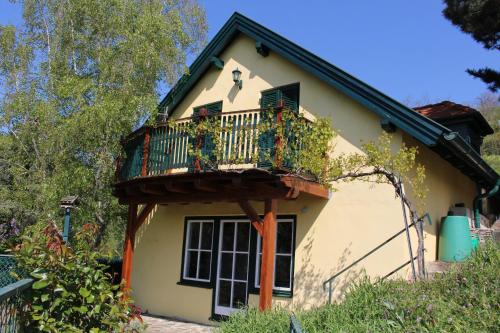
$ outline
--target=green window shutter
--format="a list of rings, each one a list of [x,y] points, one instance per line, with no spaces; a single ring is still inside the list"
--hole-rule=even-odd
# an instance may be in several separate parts
[[[262,92],[261,101],[261,108],[263,109],[276,108],[281,104],[280,101],[283,101],[283,108],[289,109],[293,111],[298,112],[299,88],[299,84],[291,85],[270,90]]]
[[[279,99],[280,99],[281,95],[281,91],[278,89],[272,89],[274,90],[270,90],[263,92],[262,91],[261,102],[261,109],[265,109],[274,108],[276,107]]]
[[[295,112],[298,112],[298,104],[299,90],[299,86],[297,85],[291,85],[293,86],[288,86],[280,89],[281,93],[281,96],[280,96],[284,103],[284,107]]]
[[[260,168],[271,168],[275,153],[274,149],[275,143],[275,130],[268,130],[260,133],[258,138],[259,154],[259,159],[257,165]],[[270,121],[268,120],[270,109],[276,108],[277,104],[280,99],[281,95],[281,91],[279,89],[267,90],[269,91],[262,92],[261,101],[261,109],[262,109],[260,117],[261,121]],[[275,118],[275,115],[272,116]]]
[[[298,112],[299,92],[299,84],[294,84],[262,92],[261,101],[261,120],[269,116],[266,112],[269,112],[269,109],[276,108],[281,105],[285,108],[294,112]],[[260,134],[259,139],[259,158],[258,167],[267,168],[271,167],[274,159],[275,151],[275,130],[269,130]],[[288,167],[290,164],[289,158],[285,158],[284,162],[284,166]],[[285,136],[291,139],[288,132]],[[276,115],[273,115],[274,120],[276,120]]]
[[[215,164],[216,157],[214,153],[215,149],[215,143],[212,135],[206,134],[202,139],[202,143],[201,152],[203,156],[208,158],[211,162],[211,164]],[[199,122],[200,120],[199,114],[202,107],[207,109],[208,116],[214,116],[222,111],[222,101],[217,102],[195,107],[193,110],[193,122]],[[194,167],[194,161],[191,157],[189,164],[191,171]],[[196,138],[189,138],[192,145],[196,144]],[[210,166],[201,164],[202,169],[206,169]]]

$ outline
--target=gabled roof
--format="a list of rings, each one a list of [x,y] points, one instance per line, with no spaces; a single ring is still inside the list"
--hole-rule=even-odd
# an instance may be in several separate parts
[[[422,143],[432,148],[456,167],[476,181],[485,187],[492,186],[499,177],[493,169],[458,135],[445,127],[391,98],[365,83],[274,32],[236,12],[229,19],[201,53],[190,67],[189,74],[183,76],[160,103],[159,108],[169,115],[183,99],[194,85],[211,65],[213,58],[218,56],[231,42],[240,33],[254,39],[259,46],[267,49],[279,55],[349,96],[380,116],[381,121],[388,122],[412,136]]]
[[[441,101],[443,102],[416,107],[414,108],[417,112],[446,126],[447,123],[455,123],[459,121],[470,121],[477,129],[479,135],[484,136],[495,133],[494,131],[479,111],[471,107],[448,101]]]

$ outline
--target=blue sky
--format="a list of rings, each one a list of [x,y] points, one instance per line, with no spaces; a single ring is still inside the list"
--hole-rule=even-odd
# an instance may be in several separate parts
[[[307,0],[294,1],[276,0],[256,1],[242,0],[199,0],[206,10],[209,27],[209,38],[213,37],[235,10],[289,39],[394,98],[404,102],[433,102],[446,99],[468,104],[473,103],[478,96],[486,91],[486,87],[480,80],[474,79],[465,72],[466,68],[487,66],[500,68],[500,58],[498,52],[488,51],[445,19],[441,13],[444,6],[440,0],[413,1],[389,0],[374,1],[358,0]],[[0,0],[0,23],[21,23],[20,6],[10,4],[7,0]]]

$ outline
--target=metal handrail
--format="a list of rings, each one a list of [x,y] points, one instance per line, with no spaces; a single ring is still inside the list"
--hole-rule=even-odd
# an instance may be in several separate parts
[[[26,318],[27,311],[29,311],[27,299],[23,294],[30,288],[33,282],[33,279],[24,279],[10,284],[0,289],[0,332],[5,333],[15,333],[22,331],[23,325],[23,319]]]
[[[418,257],[419,256],[415,256],[410,260],[409,260],[403,264],[399,266],[395,269],[389,273],[387,274],[378,281],[382,281],[391,276],[403,268],[408,265],[413,261],[415,261]]]
[[[330,304],[332,300],[332,283],[336,278],[344,273],[359,263],[378,250],[403,233],[408,229],[405,227],[371,250],[353,262],[349,265],[333,275],[328,279],[323,282],[323,289],[325,290],[328,284],[328,293],[329,291],[328,298]],[[408,228],[413,227],[414,223],[408,224]],[[410,263],[411,261],[407,262]]]
[[[296,318],[294,314],[291,314],[290,317],[290,333],[305,333],[305,331],[303,330],[301,325],[297,318]]]
[[[31,287],[32,284],[34,280],[32,279],[23,279],[16,282],[2,288],[0,288],[0,302],[1,302],[13,296],[19,295],[21,292]]]

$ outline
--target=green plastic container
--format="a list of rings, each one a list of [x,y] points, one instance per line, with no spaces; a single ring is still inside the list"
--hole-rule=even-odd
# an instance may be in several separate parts
[[[463,261],[468,257],[469,257],[472,251],[472,242],[468,218],[465,216],[451,216],[449,215],[444,218],[441,227],[439,249],[439,260],[447,262],[459,262]]]

